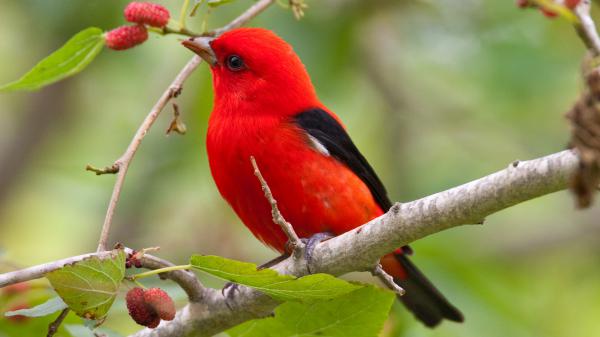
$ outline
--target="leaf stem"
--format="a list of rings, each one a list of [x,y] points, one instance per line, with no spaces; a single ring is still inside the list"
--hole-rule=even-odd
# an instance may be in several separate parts
[[[166,26],[162,28],[148,27],[148,30],[155,33],[162,35],[173,34],[183,35],[193,37],[200,36],[201,34],[192,31],[182,27],[183,28],[176,29],[169,26]]]
[[[185,265],[182,265],[166,267],[153,270],[129,276],[126,278],[132,281],[143,278],[151,276],[158,274],[174,271],[191,269],[193,267],[189,264]]]

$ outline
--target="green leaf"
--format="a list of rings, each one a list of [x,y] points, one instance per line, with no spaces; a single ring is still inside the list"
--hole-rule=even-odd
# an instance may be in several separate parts
[[[291,336],[348,337],[377,337],[383,326],[395,297],[394,293],[372,286],[367,286],[332,300],[307,303],[287,302],[279,306],[275,311],[275,316],[246,322],[227,331],[231,337],[286,337]]]
[[[53,83],[79,72],[85,68],[96,56],[101,51],[104,44],[103,32],[100,28],[90,27],[76,34],[59,49],[45,58],[36,65],[27,73],[19,79],[15,81],[0,87],[0,91],[29,90],[34,90]]]
[[[78,315],[85,318],[98,320],[105,317],[113,302],[117,294],[118,289],[125,274],[125,253],[121,250],[114,250],[109,257],[102,259],[96,257],[92,257],[71,265],[68,265],[60,269],[47,274],[46,276],[58,294],[70,308]]]
[[[327,274],[315,274],[298,278],[288,275],[281,275],[271,269],[258,270],[255,264],[248,263],[232,260],[217,256],[206,256],[196,255],[191,257],[190,264],[195,268],[220,278],[257,289],[280,301],[310,301],[331,299],[346,294],[361,287]]]
[[[68,307],[60,297],[54,297],[43,303],[31,308],[12,311],[6,312],[5,315],[7,317],[20,315],[30,317],[40,317],[45,316],[64,309]]]

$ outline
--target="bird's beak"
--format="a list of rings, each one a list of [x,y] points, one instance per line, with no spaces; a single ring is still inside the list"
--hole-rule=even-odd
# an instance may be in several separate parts
[[[213,50],[210,45],[210,42],[214,39],[210,37],[193,37],[189,39],[182,41],[183,46],[189,49],[204,59],[208,63],[212,66],[217,64],[217,59]]]

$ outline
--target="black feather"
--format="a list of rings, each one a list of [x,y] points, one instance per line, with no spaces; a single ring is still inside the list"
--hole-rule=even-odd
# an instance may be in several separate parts
[[[375,200],[382,210],[387,211],[392,205],[387,195],[386,189],[372,168],[364,157],[359,151],[343,127],[328,113],[321,109],[315,108],[303,112],[295,116],[295,122],[310,135],[319,141],[329,152],[336,159],[343,163],[355,173],[368,187]]]

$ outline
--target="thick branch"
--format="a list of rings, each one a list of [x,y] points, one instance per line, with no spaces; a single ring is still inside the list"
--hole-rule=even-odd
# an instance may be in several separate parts
[[[365,271],[370,269],[380,257],[397,248],[434,233],[464,224],[480,223],[486,216],[516,204],[567,188],[569,178],[578,167],[578,157],[571,151],[565,151],[529,161],[511,163],[508,168],[469,183],[408,203],[394,205],[389,212],[352,231],[321,243],[315,248],[311,267],[318,272],[323,272],[339,275],[354,271]],[[183,308],[172,322],[165,322],[153,330],[146,329],[136,333],[134,337],[199,336],[211,336],[247,320],[269,315],[278,303],[266,295],[245,287],[241,287],[228,307],[220,291],[206,289],[202,303],[192,303]],[[305,260],[289,258],[272,268],[280,272],[300,276],[306,273]]]

